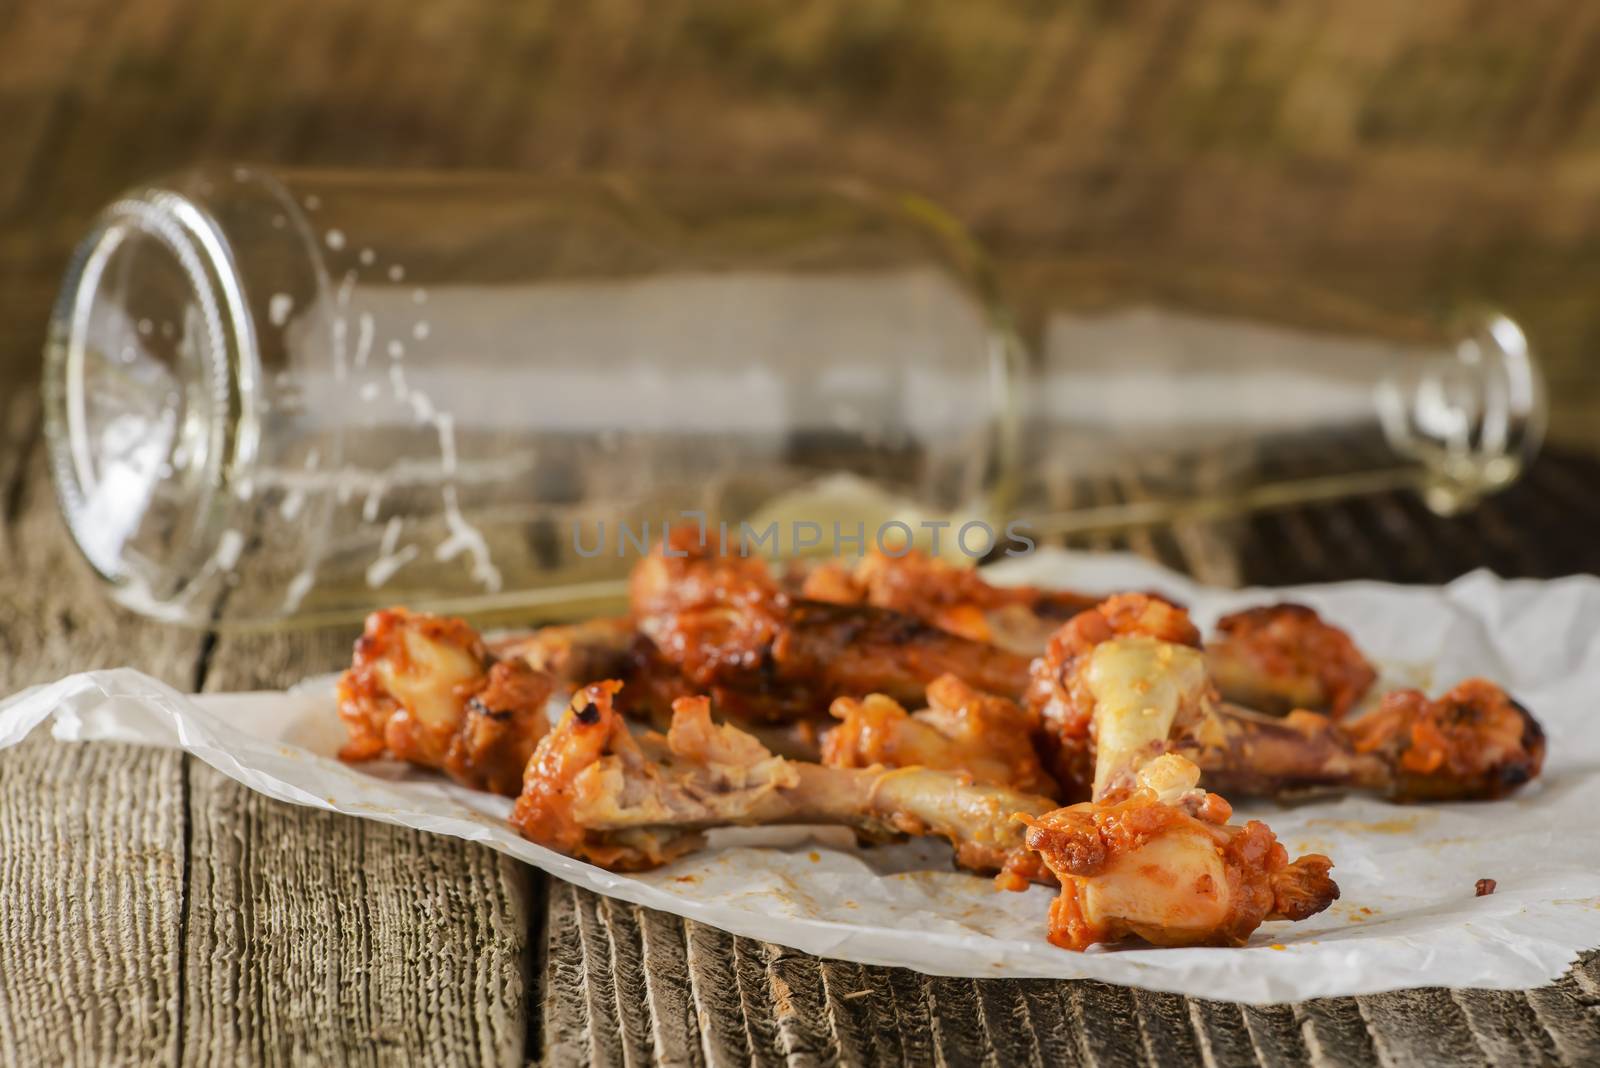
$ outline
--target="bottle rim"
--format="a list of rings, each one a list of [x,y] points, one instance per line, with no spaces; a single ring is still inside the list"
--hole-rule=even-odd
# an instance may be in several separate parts
[[[199,602],[242,548],[242,537],[232,529],[227,486],[255,455],[259,433],[253,414],[259,375],[253,324],[228,240],[211,214],[191,197],[165,185],[131,190],[103,209],[72,257],[50,321],[44,356],[44,410],[48,464],[63,515],[77,548],[117,601],[143,614],[175,622],[205,622],[217,607]],[[159,271],[182,282],[167,298],[162,331],[181,321],[184,335],[173,347],[178,356],[148,369],[169,378],[166,399],[127,390],[108,411],[91,396],[91,375],[115,373],[114,363],[136,351],[142,363],[148,354],[143,346],[124,346],[115,354],[94,333],[119,297],[107,274],[119,255],[118,274]],[[179,517],[158,553],[144,551],[134,543],[148,521],[158,487],[169,499],[176,498]],[[108,454],[129,428],[135,431],[146,428],[138,461]],[[173,416],[164,411],[174,391],[183,398],[180,426],[169,427],[165,440],[153,431]],[[146,334],[152,318],[138,321],[138,333]]]

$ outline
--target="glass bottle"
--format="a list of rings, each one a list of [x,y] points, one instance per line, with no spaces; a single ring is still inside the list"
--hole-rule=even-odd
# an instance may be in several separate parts
[[[240,627],[351,619],[380,604],[543,617],[616,609],[634,559],[671,522],[702,523],[748,549],[781,556],[897,547],[909,539],[972,562],[1016,534],[1037,545],[1056,535],[1406,484],[1446,510],[1510,481],[1537,444],[1544,406],[1537,371],[1518,327],[1503,315],[1481,318],[1464,332],[1305,328],[1256,315],[1198,314],[1154,301],[1074,301],[1028,317],[1021,343],[973,241],[936,206],[854,184],[296,172],[238,166],[191,171],[130,191],[102,211],[71,264],[46,341],[46,431],[54,479],[71,534],[118,602],[146,614],[191,625]]]

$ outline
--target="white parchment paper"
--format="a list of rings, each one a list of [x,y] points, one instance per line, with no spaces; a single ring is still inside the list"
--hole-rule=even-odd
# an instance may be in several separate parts
[[[0,705],[0,747],[15,744],[49,717],[64,740],[108,739],[183,748],[236,780],[273,798],[479,841],[588,889],[820,955],[968,977],[1082,977],[1222,999],[1267,1002],[1431,985],[1526,989],[1559,976],[1581,950],[1600,944],[1600,581],[1586,576],[1550,582],[1504,581],[1479,571],[1440,589],[1357,583],[1267,591],[1209,590],[1133,556],[1044,553],[1004,564],[997,573],[1014,579],[1093,590],[1160,589],[1188,603],[1203,629],[1219,614],[1247,604],[1289,597],[1310,604],[1344,627],[1384,666],[1387,684],[1417,684],[1434,692],[1475,673],[1504,683],[1542,722],[1551,741],[1544,775],[1509,801],[1402,807],[1360,797],[1295,806],[1238,806],[1238,817],[1265,819],[1293,854],[1314,850],[1331,856],[1342,899],[1306,923],[1265,923],[1244,949],[1099,948],[1080,955],[1055,948],[1044,940],[1050,889],[997,893],[987,879],[951,871],[946,846],[927,842],[860,850],[842,829],[773,828],[716,832],[711,849],[649,874],[621,877],[521,840],[504,821],[511,802],[455,787],[439,777],[387,762],[347,767],[332,757],[344,738],[326,677],[281,693],[187,696],[131,669],[85,673],[21,693]],[[1479,899],[1473,892],[1478,878],[1495,878],[1498,892]]]

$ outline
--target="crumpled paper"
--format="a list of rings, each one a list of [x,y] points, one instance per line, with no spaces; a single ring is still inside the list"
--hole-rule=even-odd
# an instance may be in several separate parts
[[[61,740],[106,739],[183,748],[244,785],[278,799],[482,842],[590,890],[815,954],[952,976],[1091,978],[1145,988],[1257,1003],[1370,993],[1413,986],[1528,988],[1558,977],[1582,950],[1600,944],[1600,616],[1600,580],[1506,581],[1478,571],[1439,589],[1363,582],[1267,591],[1219,591],[1130,556],[1043,552],[1000,565],[997,576],[1089,590],[1158,589],[1187,603],[1203,629],[1226,610],[1270,600],[1302,600],[1349,630],[1382,665],[1386,684],[1415,684],[1435,693],[1465,676],[1484,675],[1506,685],[1542,722],[1551,740],[1544,776],[1505,802],[1406,806],[1356,797],[1292,806],[1240,805],[1237,817],[1266,820],[1293,855],[1314,850],[1331,856],[1343,897],[1327,911],[1303,923],[1264,923],[1244,949],[1100,947],[1083,954],[1059,950],[1044,941],[1051,890],[998,893],[986,879],[950,870],[948,847],[925,841],[862,850],[840,828],[752,828],[714,832],[711,849],[649,874],[618,876],[520,839],[505,821],[511,803],[388,761],[348,767],[333,757],[345,734],[334,713],[330,678],[314,679],[287,692],[187,696],[131,669],[85,673],[24,692],[0,704],[0,747],[15,744],[51,715]],[[1474,896],[1480,878],[1497,880],[1495,894]]]

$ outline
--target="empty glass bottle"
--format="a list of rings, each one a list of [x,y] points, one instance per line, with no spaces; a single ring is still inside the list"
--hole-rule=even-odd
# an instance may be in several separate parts
[[[849,184],[294,172],[230,166],[189,172],[130,191],[104,210],[76,253],[54,315],[46,350],[46,423],[53,474],[72,536],[121,604],[163,619],[211,627],[344,618],[388,602],[466,611],[580,612],[618,601],[635,556],[672,521],[723,525],[753,550],[781,554],[897,547],[905,536],[972,560],[1002,541],[1007,525],[1036,545],[1056,534],[1399,484],[1417,485],[1436,508],[1457,507],[1512,479],[1537,443],[1543,409],[1538,376],[1520,329],[1493,315],[1459,335],[1317,330],[1185,311],[1146,301],[1068,302],[1031,318],[1020,344],[975,245],[947,215],[924,201]]]

